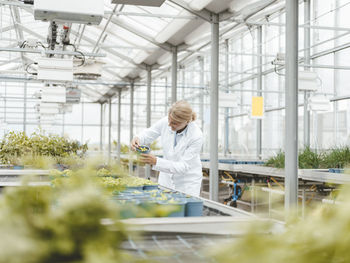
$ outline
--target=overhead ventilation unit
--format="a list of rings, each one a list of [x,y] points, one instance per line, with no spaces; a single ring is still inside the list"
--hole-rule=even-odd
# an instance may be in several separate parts
[[[72,57],[70,58],[54,58],[42,57],[37,60],[38,66],[38,80],[57,81],[73,81],[73,61]]]
[[[70,87],[66,89],[66,103],[72,104],[76,103],[80,103],[81,97],[81,90],[77,88]]]
[[[59,104],[55,103],[49,103],[41,102],[38,104],[36,104],[35,109],[36,107],[36,111],[42,115],[55,115],[59,113]]]
[[[321,94],[316,94],[308,99],[308,110],[311,111],[330,111],[331,109],[331,105],[330,101],[325,95]]]
[[[104,15],[104,0],[58,0],[34,0],[34,16],[36,20],[50,21],[65,22],[80,23],[82,24],[99,25]]]
[[[41,100],[42,102],[59,103],[65,103],[66,101],[66,88],[61,86],[50,86],[42,88],[41,96]]]
[[[163,4],[165,0],[112,0],[112,3],[115,4],[135,5],[146,6],[154,6],[158,7],[162,5]]]
[[[316,72],[308,71],[299,71],[298,76],[298,87],[299,91],[317,91],[319,85],[320,85],[318,80],[319,78]]]
[[[84,64],[85,65],[74,67],[73,72],[75,78],[78,79],[91,80],[95,80],[101,77],[102,71],[102,67],[105,63],[101,61],[93,59],[87,59]],[[75,64],[79,62],[74,61],[74,65]]]

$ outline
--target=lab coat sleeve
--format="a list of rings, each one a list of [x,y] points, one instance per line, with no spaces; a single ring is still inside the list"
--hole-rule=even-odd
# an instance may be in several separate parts
[[[136,135],[140,140],[140,144],[143,145],[148,145],[150,144],[158,138],[161,134],[164,124],[167,125],[167,120],[164,118],[155,123],[155,124],[148,128],[138,135]]]
[[[153,166],[152,169],[157,171],[174,174],[183,174],[187,172],[189,170],[200,153],[202,146],[203,140],[202,138],[198,138],[192,141],[191,141],[187,148],[182,156],[181,156],[179,161],[172,161],[157,157],[157,160],[156,165]]]

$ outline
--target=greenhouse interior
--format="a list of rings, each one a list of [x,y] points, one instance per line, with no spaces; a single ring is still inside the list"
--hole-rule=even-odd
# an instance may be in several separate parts
[[[350,93],[347,89],[350,77],[350,0],[27,0],[0,0],[0,228],[3,236],[0,240],[0,263],[97,262],[206,262],[223,263],[240,261],[244,263],[261,262],[337,263],[350,261]]]

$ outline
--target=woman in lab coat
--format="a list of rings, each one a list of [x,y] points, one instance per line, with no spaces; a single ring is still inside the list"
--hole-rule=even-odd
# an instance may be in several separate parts
[[[199,196],[202,179],[202,168],[200,156],[203,140],[202,132],[195,122],[196,116],[188,102],[184,101],[178,101],[169,109],[168,116],[163,118],[137,136],[132,139],[131,146],[133,150],[140,145],[149,145],[161,135],[161,145],[163,149],[163,158],[157,157],[151,154],[142,154],[141,159],[144,163],[152,165],[152,169],[160,172],[158,183],[163,186],[178,190],[194,196]]]

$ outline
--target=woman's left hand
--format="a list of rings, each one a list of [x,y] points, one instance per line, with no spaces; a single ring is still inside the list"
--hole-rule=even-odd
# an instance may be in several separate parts
[[[158,158],[154,155],[150,154],[141,154],[141,156],[140,161],[146,164],[155,165],[156,165],[157,159]]]

